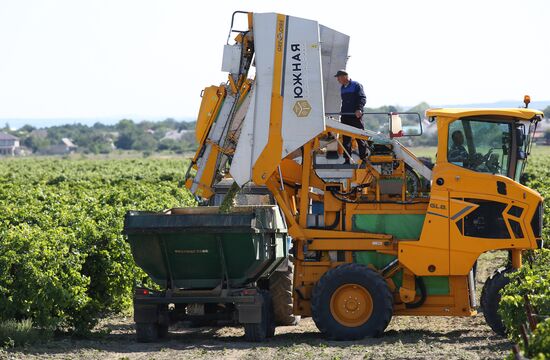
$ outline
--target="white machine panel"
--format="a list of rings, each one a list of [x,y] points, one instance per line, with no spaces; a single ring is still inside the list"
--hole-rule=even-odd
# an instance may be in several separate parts
[[[253,18],[253,25],[255,52],[256,78],[252,87],[253,95],[249,108],[243,123],[241,133],[232,162],[230,172],[235,181],[241,186],[250,181],[253,165],[265,147],[268,140],[273,78],[275,41],[277,13],[254,13]]]
[[[251,96],[251,102],[249,106],[248,111],[242,125],[242,127],[239,139],[231,164],[230,173],[239,186],[242,186],[247,183],[251,179],[253,151],[252,151],[254,143],[254,122],[251,120],[254,118],[255,100],[256,98],[255,93],[255,89],[253,86]]]
[[[346,66],[349,37],[320,25],[315,21],[295,17],[287,16],[284,35],[284,52],[281,89],[273,89],[275,44],[279,32],[277,28],[277,14],[273,13],[260,14],[255,13],[253,19],[256,75],[251,102],[243,124],[239,140],[232,162],[230,173],[240,186],[251,180],[253,167],[268,143],[270,124],[272,92],[280,92],[283,98],[281,133],[283,143],[281,159],[299,148],[325,130],[325,104],[329,105],[331,113],[339,111],[340,103],[339,87],[333,76],[338,69]],[[331,99],[326,99],[325,88],[329,90]]]
[[[281,159],[297,149],[319,134],[325,130],[324,115],[324,102],[321,63],[321,54],[318,22],[295,17],[287,17],[287,28],[283,70],[283,94],[282,133],[283,145]]]
[[[230,45],[229,44],[224,46],[222,64],[222,71],[227,72],[234,74],[239,74],[242,47],[240,44]]]
[[[334,77],[337,71],[341,69],[345,69],[347,64],[349,43],[350,37],[344,34],[324,26],[320,24],[320,36],[323,74],[324,104],[326,113],[335,113],[340,112],[341,104],[340,89],[340,85]]]

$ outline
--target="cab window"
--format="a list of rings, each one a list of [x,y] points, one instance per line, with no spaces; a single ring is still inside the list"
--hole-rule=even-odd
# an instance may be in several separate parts
[[[447,160],[451,163],[474,171],[498,174],[507,175],[508,171],[511,148],[511,124],[507,123],[469,119],[460,119],[453,122],[449,125],[449,136],[447,154]]]

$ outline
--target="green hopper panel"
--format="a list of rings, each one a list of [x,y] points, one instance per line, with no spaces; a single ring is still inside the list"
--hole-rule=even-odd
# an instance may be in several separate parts
[[[397,239],[419,239],[422,229],[425,217],[425,214],[356,214],[352,218],[353,231],[359,231],[383,234],[388,234],[393,236]]]
[[[395,259],[395,256],[386,254],[382,254],[375,251],[356,251],[354,255],[355,262],[366,265],[371,265],[378,269],[380,269]],[[426,276],[422,278],[427,290],[427,295],[447,295],[450,293],[449,282],[449,278],[446,276]],[[401,287],[402,283],[402,271],[398,271],[392,278],[397,288]],[[421,290],[417,289],[417,293]]]

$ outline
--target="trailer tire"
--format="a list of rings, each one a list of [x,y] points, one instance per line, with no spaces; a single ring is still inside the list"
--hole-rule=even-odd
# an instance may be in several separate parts
[[[269,280],[269,289],[272,297],[274,317],[276,325],[283,326],[292,326],[297,325],[301,316],[293,315],[293,273],[294,267],[292,263],[288,262],[288,267],[287,271],[277,271],[272,274]]]
[[[262,342],[269,338],[274,336],[275,330],[275,325],[273,313],[273,305],[270,293],[264,290],[260,290],[260,293],[263,298],[263,303],[261,311],[261,323],[248,323],[244,324],[245,340],[251,342]]]
[[[315,285],[312,294],[311,306],[313,320],[320,331],[331,340],[357,340],[366,337],[376,337],[381,336],[391,320],[393,313],[393,297],[387,284],[380,274],[364,265],[353,263],[341,265],[326,272]]]
[[[500,268],[493,273],[486,281],[483,287],[480,301],[484,317],[486,322],[497,335],[506,336],[506,330],[501,317],[498,313],[498,309],[501,298],[500,290],[506,286],[511,280],[505,275],[513,270],[509,268]]]
[[[135,323],[136,331],[137,341],[143,343],[148,343],[157,341],[159,338],[159,323]]]

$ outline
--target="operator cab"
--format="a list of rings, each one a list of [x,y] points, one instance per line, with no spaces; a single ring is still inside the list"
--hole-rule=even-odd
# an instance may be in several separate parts
[[[542,112],[534,110],[520,108],[516,109],[438,109],[428,110],[427,114],[431,122],[438,118],[438,127],[439,131],[447,130],[447,144],[439,144],[446,147],[446,162],[476,172],[502,175],[518,181],[523,173],[527,158],[531,150],[532,143],[538,122],[542,120]]]
[[[477,172],[481,172],[504,175],[518,181],[523,171],[525,161],[529,153],[537,121],[533,120],[524,120],[506,117],[486,116],[474,116],[461,118],[449,124],[449,130],[447,160],[451,163]]]

